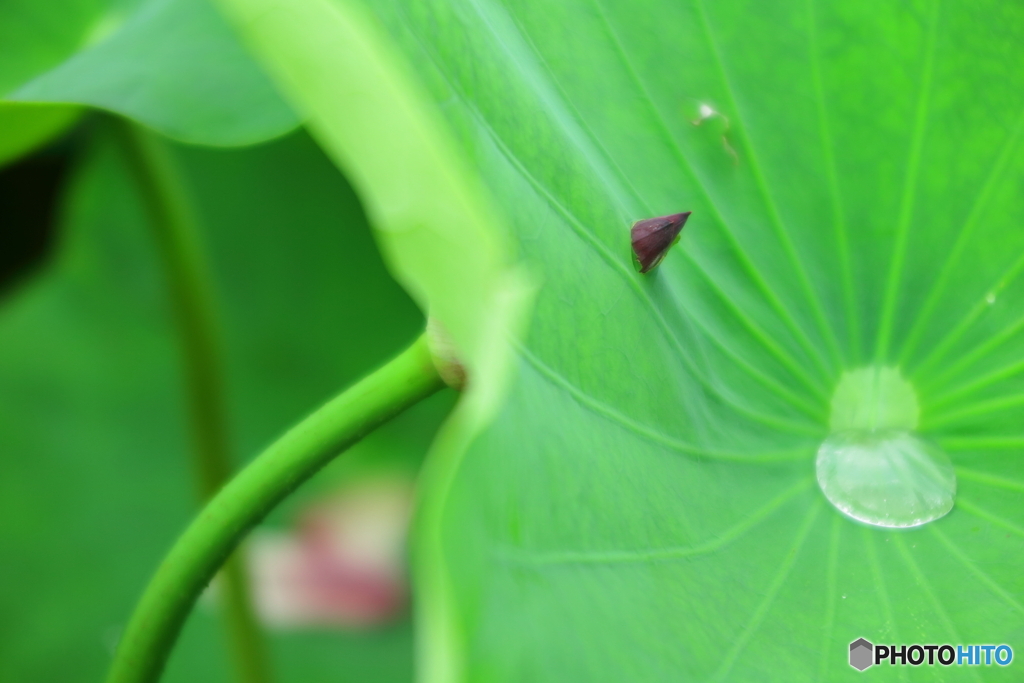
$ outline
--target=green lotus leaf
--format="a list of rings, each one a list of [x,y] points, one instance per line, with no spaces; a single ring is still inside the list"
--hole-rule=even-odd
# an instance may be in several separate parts
[[[448,494],[440,536],[452,587],[450,670],[486,681],[844,680],[860,674],[847,663],[849,643],[862,636],[875,643],[1005,643],[1024,648],[1024,459],[1024,362],[1024,251],[1021,131],[1024,126],[1024,10],[1008,3],[756,3],[743,0],[632,3],[442,1],[373,3],[375,13],[418,70],[518,237],[526,258],[544,279],[529,337],[519,350],[519,374],[502,412],[466,453]],[[829,433],[834,394],[845,376],[890,371],[910,385],[912,400],[864,389],[852,397],[881,411],[920,409],[914,435],[942,449],[955,467],[955,505],[944,518],[906,531],[858,524],[830,505],[817,483],[816,452]],[[692,210],[681,240],[652,275],[639,275],[630,265],[629,227],[635,220]],[[1014,667],[934,667],[877,666],[870,674],[886,680],[1012,680]]]
[[[298,125],[296,116],[279,97],[268,79],[249,57],[217,10],[206,0],[147,0],[139,2],[62,2],[57,4],[12,0],[0,7],[0,92],[8,102],[75,104],[87,105],[125,115],[180,141],[221,146],[254,144],[283,134]]]

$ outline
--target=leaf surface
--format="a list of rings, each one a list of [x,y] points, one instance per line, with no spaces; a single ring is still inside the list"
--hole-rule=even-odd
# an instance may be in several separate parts
[[[455,477],[442,527],[455,604],[458,663],[473,681],[843,680],[859,674],[847,664],[848,644],[860,636],[877,643],[1003,643],[1024,648],[1024,460],[1024,363],[1024,270],[1022,113],[1024,109],[1024,11],[1007,3],[758,3],[745,0],[623,3],[459,0],[375,4],[375,11],[421,74],[517,234],[527,259],[544,278],[528,340],[520,349],[518,379],[502,412],[469,451]],[[815,452],[829,430],[830,398],[843,372],[873,364],[897,367],[912,383],[921,407],[920,434],[943,445],[958,469],[957,503],[950,515],[919,529],[896,531],[857,525],[829,505],[815,483]],[[639,276],[629,265],[629,226],[638,219],[692,210],[681,241],[652,276]],[[913,680],[1010,680],[1014,668],[920,667]],[[908,672],[884,665],[871,673],[889,680]]]

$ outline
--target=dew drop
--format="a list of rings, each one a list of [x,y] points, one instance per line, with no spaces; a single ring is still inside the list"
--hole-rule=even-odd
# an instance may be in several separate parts
[[[873,431],[848,431],[830,435],[819,448],[816,465],[818,483],[826,497],[841,512],[859,521],[882,527],[915,527],[942,517],[952,509],[957,483],[952,463],[939,447],[906,430],[877,430]]]
[[[817,480],[824,495],[840,511],[853,519],[876,526],[894,528],[916,527],[942,517],[952,509],[956,491],[956,477],[951,461],[938,445],[921,437],[916,431],[919,414],[918,402],[913,387],[895,368],[873,366],[844,373],[832,397],[830,423],[831,433],[819,447],[816,462]]]
[[[996,296],[993,292],[989,292],[985,298],[986,303],[990,306],[994,304],[996,300]]]

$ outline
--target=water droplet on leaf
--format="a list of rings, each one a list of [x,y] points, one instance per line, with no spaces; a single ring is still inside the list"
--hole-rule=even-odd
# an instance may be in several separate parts
[[[942,517],[952,509],[956,488],[956,478],[951,461],[939,447],[906,430],[878,430],[874,431],[848,431],[830,435],[819,448],[816,465],[818,483],[826,497],[841,512],[859,521],[882,527],[915,527]]]
[[[824,495],[836,508],[853,519],[876,526],[901,528],[918,526],[942,517],[952,509],[956,491],[956,477],[951,461],[938,445],[923,438],[915,432],[918,423],[919,409],[915,391],[897,368],[873,366],[843,373],[831,400],[830,428],[832,432],[819,448],[816,461],[817,480]]]

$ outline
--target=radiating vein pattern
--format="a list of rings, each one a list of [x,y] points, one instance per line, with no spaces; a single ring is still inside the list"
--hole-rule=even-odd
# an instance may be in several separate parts
[[[848,672],[846,647],[853,638],[950,642],[980,634],[979,614],[1019,614],[1024,596],[1012,568],[1021,564],[1024,510],[1013,502],[1024,490],[1024,201],[1018,189],[1024,178],[1024,10],[1010,3],[925,0],[916,3],[716,0],[539,3],[534,0],[391,0],[390,21],[517,235],[524,259],[539,276],[536,316],[517,347],[518,371],[505,404],[456,472],[445,529],[457,611],[467,629],[466,671],[495,681],[832,680]],[[919,530],[894,533],[856,525],[827,504],[814,482],[813,460],[830,432],[831,404],[841,377],[873,364],[892,368],[911,385],[920,409],[915,436],[946,451],[956,471],[956,499],[951,513]],[[680,241],[656,270],[641,276],[630,268],[628,232],[633,220],[692,210]],[[765,655],[782,634],[809,658],[777,654],[780,675]],[[916,669],[902,677],[942,680],[941,672]],[[522,646],[512,654],[495,645],[511,641]]]
[[[711,680],[720,681],[725,680],[740,654],[754,636],[778,597],[783,584],[789,576],[811,528],[823,506],[821,501],[817,500],[809,507],[805,519],[798,529],[793,543],[768,587],[764,598],[751,615],[744,629],[724,656],[720,666]]]

